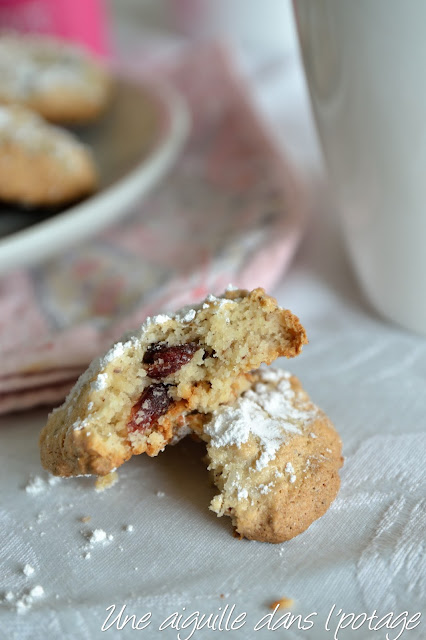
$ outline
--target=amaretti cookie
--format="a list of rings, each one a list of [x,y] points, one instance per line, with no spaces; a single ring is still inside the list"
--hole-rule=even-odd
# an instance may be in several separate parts
[[[93,192],[97,184],[97,172],[89,149],[78,141],[71,133],[45,122],[40,116],[25,108],[18,106],[0,106],[0,200],[31,207],[44,207],[61,205],[81,198]]]
[[[154,457],[172,440],[190,428],[194,416],[210,413],[223,404],[234,400],[251,385],[251,371],[282,356],[291,357],[297,355],[306,341],[305,331],[297,318],[290,311],[279,308],[276,302],[261,289],[251,291],[229,290],[219,297],[209,296],[201,303],[169,315],[160,315],[147,319],[140,329],[127,335],[110,349],[106,355],[95,360],[81,377],[61,408],[54,410],[41,434],[41,458],[43,466],[55,475],[106,474],[135,454],[146,453]]]
[[[20,104],[36,111],[48,120],[57,123],[84,123],[93,120],[99,116],[107,104],[111,90],[111,81],[109,75],[102,65],[77,46],[47,36],[33,35],[3,34],[0,38],[0,104]]]
[[[209,420],[199,423],[197,431],[201,438],[207,441],[207,456],[211,473],[219,492],[212,500],[210,507],[218,516],[229,515],[237,533],[247,539],[276,543],[290,539],[307,529],[312,522],[324,514],[337,494],[340,484],[338,471],[343,462],[340,438],[327,416],[312,403],[297,379],[285,371],[268,368],[254,373],[251,388],[244,393],[231,405],[217,408]]]

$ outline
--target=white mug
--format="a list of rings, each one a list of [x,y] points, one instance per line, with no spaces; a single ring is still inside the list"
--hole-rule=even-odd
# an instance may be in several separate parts
[[[359,280],[372,304],[385,316],[410,329],[426,334],[426,0],[293,0],[302,54],[314,112],[328,170],[332,190],[341,216],[346,243]]]

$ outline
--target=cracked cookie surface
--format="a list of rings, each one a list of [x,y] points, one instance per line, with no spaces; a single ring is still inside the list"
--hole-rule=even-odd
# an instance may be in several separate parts
[[[232,405],[221,407],[215,411],[210,419],[199,424],[198,435],[207,442],[207,457],[213,480],[220,492],[212,500],[210,507],[218,516],[229,515],[239,536],[254,540],[277,543],[290,539],[307,529],[312,522],[324,514],[336,496],[340,486],[339,469],[342,465],[341,440],[327,416],[312,403],[296,378],[287,372],[269,367],[253,373],[251,388],[240,396]]]
[[[263,363],[268,364],[280,356],[292,357],[298,354],[306,340],[305,332],[297,317],[278,306],[276,300],[265,293],[262,288],[251,291],[229,290],[219,297],[211,296],[192,308],[185,308],[175,313],[148,318],[139,330],[128,334],[111,348],[105,356],[96,359],[78,381],[63,405],[52,412],[40,438],[42,465],[56,475],[107,474],[135,454],[157,455],[171,441],[190,431],[196,415],[209,414],[223,404],[232,402],[251,386],[251,372]]]

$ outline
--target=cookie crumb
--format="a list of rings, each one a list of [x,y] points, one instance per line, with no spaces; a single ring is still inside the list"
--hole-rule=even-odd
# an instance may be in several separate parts
[[[108,474],[97,478],[95,484],[95,491],[100,492],[111,487],[117,483],[119,478],[118,473],[113,471]]]
[[[270,604],[270,609],[274,610],[277,606],[278,608],[279,609],[289,609],[293,606],[294,602],[294,600],[293,599],[284,597],[278,600],[277,600]]]
[[[156,496],[157,494],[157,497],[161,498],[165,497],[165,493],[162,491],[157,491]]]
[[[90,522],[91,518],[91,516],[87,515],[88,516],[84,516],[80,518],[80,520],[82,523],[86,523]]]

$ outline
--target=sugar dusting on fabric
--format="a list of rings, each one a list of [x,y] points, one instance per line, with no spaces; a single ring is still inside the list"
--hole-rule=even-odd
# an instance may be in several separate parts
[[[25,491],[30,494],[35,495],[40,494],[45,492],[48,488],[57,484],[61,481],[61,478],[56,476],[49,476],[46,480],[40,476],[32,477],[25,487]]]

